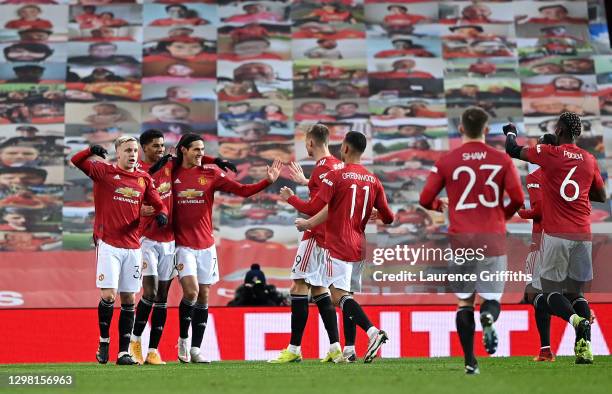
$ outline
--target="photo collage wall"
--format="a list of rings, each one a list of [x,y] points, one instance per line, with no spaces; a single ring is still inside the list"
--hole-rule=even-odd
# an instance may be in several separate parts
[[[384,230],[395,237],[408,239],[445,228],[445,217],[418,207],[418,197],[434,161],[462,142],[458,132],[458,117],[467,106],[479,105],[491,115],[488,143],[503,149],[502,125],[513,121],[521,132],[520,144],[534,144],[539,136],[554,129],[555,119],[566,110],[581,114],[584,128],[579,144],[597,157],[603,174],[608,180],[608,156],[612,155],[612,57],[605,18],[604,0],[574,1],[448,1],[304,0],[284,1],[0,0],[0,158],[0,251],[90,250],[94,213],[92,182],[69,163],[70,156],[91,144],[99,144],[114,152],[113,141],[120,135],[137,136],[147,128],[162,130],[170,152],[184,132],[203,135],[207,154],[230,160],[238,165],[236,180],[248,184],[266,177],[266,167],[274,159],[300,162],[308,176],[314,163],[305,150],[304,133],[312,123],[325,123],[331,131],[330,149],[336,156],[345,133],[352,130],[366,134],[369,144],[363,160],[382,181],[398,219]],[[308,189],[295,183],[286,168],[278,182],[251,199],[218,193],[214,219],[218,247],[226,252],[225,262],[245,266],[294,252],[300,235],[294,230],[295,209],[280,200],[279,189],[288,185],[306,200]],[[612,220],[609,203],[594,206],[593,221],[602,227]],[[511,224],[516,231],[529,232],[531,224],[516,217]],[[532,167],[516,162],[523,179]]]

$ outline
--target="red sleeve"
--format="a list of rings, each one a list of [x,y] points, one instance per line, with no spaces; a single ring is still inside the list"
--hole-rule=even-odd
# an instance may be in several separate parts
[[[426,183],[420,195],[419,204],[425,208],[431,210],[439,210],[440,206],[440,201],[437,196],[445,186],[444,178],[440,175],[437,163],[432,169],[426,181]]]
[[[601,176],[601,172],[600,171],[597,162],[597,160],[593,157],[594,176],[593,179],[592,183],[592,187],[599,189],[605,188],[605,184]]]
[[[377,209],[379,218],[386,224],[391,224],[394,220],[394,215],[387,202],[386,196],[382,184],[378,181],[378,191],[374,203],[374,207]]]
[[[542,198],[541,185],[539,179],[531,174],[527,176],[527,187],[531,208],[530,210],[525,209],[521,209],[517,212],[519,216],[524,219],[528,219],[541,220],[542,216],[542,208],[541,204]]]
[[[147,180],[147,185],[145,191],[144,201],[145,201],[155,209],[156,213],[163,213],[167,215],[169,214],[163,203],[157,190],[154,186],[153,179],[149,176]]]
[[[510,198],[510,202],[504,208],[505,215],[506,219],[510,219],[524,203],[524,195],[518,172],[511,159],[508,159],[508,169],[505,175],[504,182],[504,189]]]
[[[98,180],[102,178],[106,172],[106,168],[107,164],[102,162],[96,161],[91,161],[87,159],[92,156],[90,149],[86,147],[86,149],[76,154],[71,158],[71,162],[93,180]]]
[[[517,213],[518,213],[519,217],[526,219],[541,220],[541,208],[539,212],[534,208],[531,209],[519,209]]]
[[[259,182],[252,184],[242,184],[233,180],[228,179],[224,173],[218,173],[217,177],[215,181],[215,190],[219,190],[225,192],[231,193],[243,197],[249,197],[263,190],[268,187],[271,183],[266,179],[264,179]]]
[[[288,203],[301,213],[311,216],[316,215],[319,211],[325,207],[326,202],[319,198],[319,193],[314,198],[308,201],[304,201],[294,195],[288,199]]]
[[[326,205],[330,202],[334,194],[335,188],[335,175],[336,171],[329,171],[322,180],[320,188],[315,198],[322,200]]]
[[[531,147],[523,148],[526,153],[527,160],[532,163],[542,166],[542,163],[544,163],[549,155],[550,151],[550,145],[543,145],[539,144]]]
[[[211,156],[203,156],[201,160],[201,164],[203,165],[208,164],[214,164],[214,162],[215,158]]]

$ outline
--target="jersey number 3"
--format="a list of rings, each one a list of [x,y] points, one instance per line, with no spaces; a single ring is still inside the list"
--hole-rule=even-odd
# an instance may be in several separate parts
[[[461,173],[467,173],[469,178],[466,187],[461,196],[455,208],[455,211],[473,209],[477,207],[478,203],[467,203],[465,202],[470,194],[476,182],[477,176],[475,171],[471,167],[465,166],[460,166],[455,169],[452,175],[452,180],[457,181]],[[499,165],[483,164],[479,166],[479,171],[490,170],[491,172],[485,182],[485,186],[489,187],[493,190],[494,196],[492,200],[487,200],[483,194],[478,194],[478,200],[484,207],[491,208],[497,207],[499,204],[499,197],[500,193],[499,186],[492,180],[503,167]]]

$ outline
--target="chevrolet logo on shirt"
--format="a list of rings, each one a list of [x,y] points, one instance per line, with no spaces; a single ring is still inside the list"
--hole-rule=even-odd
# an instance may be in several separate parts
[[[120,188],[116,188],[115,193],[120,194],[127,198],[138,197],[140,196],[141,192],[133,189],[129,187],[124,187]]]
[[[161,184],[160,184],[158,188],[157,189],[159,194],[161,194],[169,192],[171,189],[171,185],[169,182],[165,182]]]
[[[187,189],[178,193],[178,196],[183,198],[192,199],[203,196],[204,192],[199,190],[191,189]]]

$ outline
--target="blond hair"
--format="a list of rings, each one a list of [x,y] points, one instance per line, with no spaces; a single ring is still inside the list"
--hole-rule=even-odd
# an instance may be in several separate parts
[[[114,143],[115,149],[116,150],[123,144],[128,142],[133,141],[137,143],[138,145],[138,141],[134,137],[125,135],[117,138]]]

